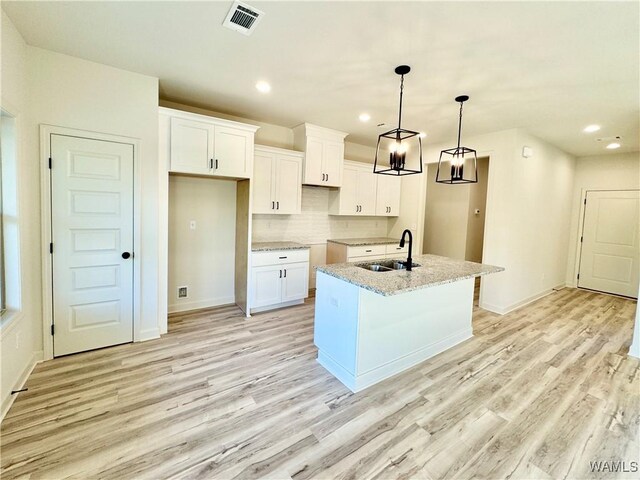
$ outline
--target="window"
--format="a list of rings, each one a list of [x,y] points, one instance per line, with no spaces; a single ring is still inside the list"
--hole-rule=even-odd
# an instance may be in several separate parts
[[[16,119],[4,110],[0,110],[0,250],[0,308],[1,314],[0,325],[4,324],[11,314],[20,310],[20,262],[18,208],[17,195],[18,188],[17,165],[17,148]]]

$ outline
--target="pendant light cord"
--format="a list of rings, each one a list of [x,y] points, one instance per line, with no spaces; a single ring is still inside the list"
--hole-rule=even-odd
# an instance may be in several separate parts
[[[399,108],[398,129],[402,128],[401,127],[402,109],[403,96],[403,93],[404,75],[401,75],[400,96]]]
[[[460,149],[461,133],[461,128],[463,112],[463,103],[465,103],[461,101],[460,103],[459,122],[458,136],[457,149],[458,150]]]

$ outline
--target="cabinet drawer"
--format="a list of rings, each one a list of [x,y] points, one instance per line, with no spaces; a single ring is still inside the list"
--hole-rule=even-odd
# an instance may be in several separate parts
[[[401,247],[397,244],[386,245],[386,254],[391,255],[406,255],[408,252],[408,247],[406,244],[405,247]]]
[[[348,247],[347,253],[347,257],[351,258],[352,257],[384,256],[386,253],[386,245],[369,245],[367,246],[362,246]]]
[[[252,267],[270,265],[278,265],[288,263],[305,262],[309,262],[309,249],[304,249],[302,250],[288,250],[278,251],[256,252],[252,252]]]

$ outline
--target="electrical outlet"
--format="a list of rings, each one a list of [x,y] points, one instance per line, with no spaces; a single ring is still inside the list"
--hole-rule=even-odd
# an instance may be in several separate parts
[[[178,292],[178,298],[187,298],[188,296],[188,287],[186,286],[181,286],[177,288]]]

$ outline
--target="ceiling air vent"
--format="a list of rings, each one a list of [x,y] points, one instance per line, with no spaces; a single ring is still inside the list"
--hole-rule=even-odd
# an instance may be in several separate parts
[[[244,3],[238,2],[234,2],[223,23],[223,26],[241,33],[247,36],[251,34],[259,22],[265,14],[261,11]]]

